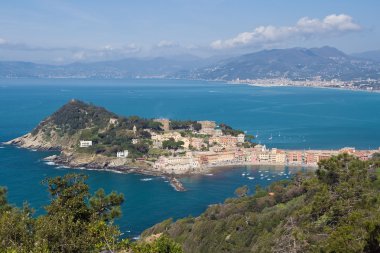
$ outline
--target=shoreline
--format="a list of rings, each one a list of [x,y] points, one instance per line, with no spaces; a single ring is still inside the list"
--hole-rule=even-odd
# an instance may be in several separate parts
[[[137,167],[119,166],[105,167],[100,165],[92,164],[84,164],[80,166],[73,166],[67,162],[63,161],[61,157],[57,155],[53,155],[41,159],[46,162],[47,165],[61,167],[69,169],[78,170],[86,170],[103,171],[121,174],[134,174],[150,176],[157,177],[161,177],[167,180],[173,188],[177,191],[186,191],[186,189],[181,182],[177,179],[178,175],[172,175],[155,171],[149,170],[145,168]]]
[[[229,80],[219,80],[195,78],[189,79],[184,78],[164,77],[162,78],[158,77],[154,77],[150,78],[147,77],[143,78],[98,78],[94,80],[156,80],[154,79],[161,80],[169,80],[192,81],[200,81],[212,83],[219,83],[231,85],[245,85],[257,87],[265,87],[269,88],[276,87],[294,87],[309,88],[332,89],[337,90],[354,91],[354,92],[358,91],[370,93],[375,93],[379,94],[380,90],[374,90],[354,89],[334,87],[320,86],[295,85],[287,85],[273,84],[267,85],[269,84],[250,83],[240,82],[236,82]],[[93,80],[95,79],[87,78],[70,77],[60,78],[53,78],[55,77],[45,78],[38,77],[36,78],[26,78],[22,77],[20,78],[0,78],[0,80],[23,80],[27,79],[36,80],[66,80],[64,79],[71,80],[76,80],[74,79],[83,80]]]
[[[116,166],[105,167],[96,163],[82,164],[75,166],[72,165],[60,155],[52,155],[42,158],[41,161],[50,166],[55,166],[55,168],[63,168],[73,170],[88,170],[101,171],[122,174],[133,174],[164,178],[173,188],[176,191],[182,192],[187,190],[180,181],[181,178],[192,176],[210,176],[214,174],[219,173],[243,167],[256,166],[262,167],[283,168],[289,166],[295,168],[316,168],[316,166],[309,166],[297,164],[271,164],[249,163],[221,164],[204,166],[193,172],[190,172],[178,174],[170,174],[159,171],[150,170],[146,168],[140,167]],[[54,148],[35,148],[25,147],[15,144],[3,143],[2,145],[25,149],[31,151],[33,150],[41,152],[55,151],[58,152],[61,150]]]
[[[303,85],[291,85],[271,84],[266,84],[252,83],[236,82],[230,81],[226,81],[225,80],[226,84],[233,85],[243,85],[255,87],[274,88],[285,87],[304,88],[326,89],[337,90],[347,91],[360,92],[373,93],[380,94],[380,90],[374,90],[356,89],[352,89],[340,87],[317,86]]]

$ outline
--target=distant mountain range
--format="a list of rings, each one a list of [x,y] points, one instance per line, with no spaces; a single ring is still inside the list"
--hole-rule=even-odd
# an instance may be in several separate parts
[[[303,48],[277,49],[260,51],[256,53],[248,54],[225,60],[209,66],[205,68],[198,68],[188,73],[189,77],[199,79],[225,80],[246,79],[285,78],[296,80],[308,79],[318,77],[329,80],[333,79],[346,80],[351,80],[357,78],[365,79],[368,78],[380,79],[380,63],[370,60],[348,55],[332,47],[323,47],[321,48],[313,48],[309,49]]]
[[[366,59],[374,61],[380,62],[380,50],[375,50],[371,51],[367,51],[365,52],[352,54],[352,56],[364,59]]]
[[[318,77],[328,80],[335,79],[343,80],[364,79],[371,78],[380,80],[380,61],[376,61],[376,54],[368,52],[362,54],[348,55],[332,47],[323,47],[321,48],[296,48],[265,50],[222,60],[214,59],[203,59],[195,57],[184,56],[172,58],[132,58],[114,61],[108,61],[89,63],[74,63],[60,66],[39,64],[24,62],[0,62],[0,78],[140,78],[174,78],[217,80],[254,79],[277,78],[286,78],[294,80],[300,80]]]
[[[66,65],[51,65],[37,64],[29,62],[0,62],[0,78],[125,78],[148,77],[167,77],[172,74],[199,66],[207,65],[209,62],[203,62],[200,58],[180,57],[175,59],[167,58],[130,58],[121,60],[86,63],[74,63]]]

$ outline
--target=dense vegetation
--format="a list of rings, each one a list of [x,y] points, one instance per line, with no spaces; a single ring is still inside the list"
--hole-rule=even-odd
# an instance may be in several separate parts
[[[54,140],[55,147],[63,144],[71,143],[70,148],[76,147],[78,152],[83,152],[95,154],[102,154],[108,156],[115,156],[117,151],[128,150],[131,158],[141,157],[147,154],[149,150],[151,134],[147,130],[158,132],[162,131],[162,124],[151,119],[147,119],[136,116],[120,117],[112,113],[101,107],[94,106],[77,100],[72,100],[63,106],[56,112],[39,124],[32,132],[33,135],[40,134],[47,140],[51,140],[54,135],[60,137]],[[93,141],[93,146],[85,149],[81,149],[77,146],[80,140],[89,140]],[[139,139],[138,143],[133,143],[133,139]]]
[[[171,120],[169,125],[171,130],[187,130],[191,129],[197,131],[201,130],[202,127],[201,124],[195,121],[187,120]]]
[[[42,129],[50,123],[53,123],[56,127],[62,133],[68,133],[71,135],[75,133],[79,130],[87,128],[96,126],[100,128],[106,127],[108,123],[110,118],[117,116],[103,108],[87,104],[78,100],[72,100],[63,106],[57,111],[39,125],[32,133],[35,134],[41,129]]]
[[[162,131],[160,122],[155,122],[151,119],[146,119],[135,116],[131,116],[129,117],[122,117],[116,118],[117,122],[113,124],[108,124],[106,128],[102,129],[96,127],[85,129],[81,131],[80,139],[89,140],[93,140],[93,146],[86,149],[78,149],[78,151],[107,155],[108,156],[114,156],[117,151],[128,150],[131,158],[135,158],[145,156],[149,151],[151,140],[150,141],[151,135],[146,129],[157,132]],[[133,143],[133,140],[138,140],[138,143]]]
[[[184,142],[182,141],[175,141],[174,138],[170,138],[169,140],[165,140],[162,145],[164,149],[170,149],[175,150],[182,149],[184,144]]]
[[[168,150],[177,150],[183,148],[184,143],[180,141],[175,141],[171,139],[163,142],[163,147],[154,147],[151,139],[152,133],[161,133],[163,130],[163,124],[152,119],[143,118],[136,116],[120,117],[102,107],[98,107],[78,100],[73,99],[43,121],[32,131],[32,135],[40,137],[47,143],[49,148],[65,149],[74,150],[78,153],[97,154],[114,157],[118,151],[128,150],[128,158],[134,161],[140,158],[147,159],[153,161],[161,155],[168,155]],[[202,125],[196,121],[188,120],[170,120],[170,130],[178,130],[183,137],[189,137],[202,138],[208,141],[209,135],[201,134],[193,131],[201,131]],[[220,127],[224,134],[236,136],[244,132],[240,130],[236,130],[225,124],[221,124]],[[252,142],[253,136],[246,134],[246,141],[243,146],[247,148],[256,145]],[[92,141],[92,146],[84,148],[79,147],[80,140]],[[207,150],[206,146],[201,150]]]
[[[231,135],[236,137],[237,135],[245,133],[241,130],[236,130],[234,129],[230,126],[226,124],[223,123],[219,125],[219,126],[222,131],[224,135]]]
[[[173,222],[169,219],[145,231],[142,236],[159,233],[163,233],[169,236],[182,245],[185,252],[340,252],[380,252],[380,162],[379,155],[375,155],[371,161],[364,162],[347,155],[341,155],[321,162],[315,174],[297,174],[292,181],[282,181],[274,183],[266,190],[257,187],[255,195],[247,196],[248,190],[245,186],[237,189],[236,194],[239,198],[227,199],[224,204],[212,205],[200,216],[196,218],[190,217]]]
[[[85,181],[86,177],[82,175],[69,174],[65,176],[48,179],[44,182],[48,187],[52,203],[45,207],[47,213],[38,217],[33,217],[33,210],[26,204],[21,208],[14,207],[7,202],[5,188],[0,188],[0,252],[15,253],[37,253],[60,252],[71,253],[78,252],[103,252],[158,253],[165,253],[169,252],[178,253],[182,252],[181,247],[165,235],[148,242],[132,243],[126,239],[120,240],[121,233],[117,226],[113,225],[113,220],[121,215],[120,205],[124,200],[123,195],[113,192],[107,196],[101,188],[93,195],[89,195],[89,188]]]

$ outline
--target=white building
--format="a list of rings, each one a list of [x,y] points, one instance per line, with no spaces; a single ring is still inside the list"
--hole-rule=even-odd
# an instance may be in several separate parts
[[[120,158],[127,158],[129,153],[129,151],[128,150],[124,150],[124,151],[117,152],[117,157]]]
[[[140,141],[138,139],[132,139],[132,144],[136,144]]]
[[[118,119],[116,118],[110,118],[109,123],[109,124],[116,125],[118,123]]]
[[[243,134],[239,134],[237,137],[238,144],[239,143],[244,143],[245,141],[245,135]]]
[[[220,129],[215,129],[214,134],[214,136],[222,136],[223,134],[222,130]]]
[[[93,143],[94,142],[90,141],[81,140],[80,143],[80,147],[85,148],[89,147],[93,145]]]

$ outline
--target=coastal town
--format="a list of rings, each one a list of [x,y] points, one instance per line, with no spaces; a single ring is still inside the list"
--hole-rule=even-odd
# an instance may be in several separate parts
[[[309,79],[293,80],[285,77],[283,78],[274,78],[252,79],[240,79],[238,78],[228,83],[235,84],[245,84],[253,86],[269,87],[284,86],[306,87],[323,88],[332,88],[350,90],[358,90],[372,92],[380,92],[380,80],[371,78],[363,79],[360,78],[352,80],[340,80],[336,79],[326,80],[320,77],[316,77]]]
[[[286,150],[255,143],[255,137],[241,130],[235,129],[226,124],[208,120],[195,121],[191,120],[177,120],[164,118],[148,119],[135,116],[123,117],[110,112],[103,108],[72,99],[57,111],[43,121],[29,133],[5,143],[36,150],[59,150],[59,154],[47,157],[45,161],[55,164],[75,168],[83,168],[115,171],[125,173],[135,173],[167,177],[176,190],[181,190],[181,184],[175,177],[191,174],[208,174],[212,171],[225,167],[260,165],[304,167],[317,167],[319,162],[334,156],[344,153],[352,155],[363,161],[370,159],[375,153],[380,153],[380,149],[368,150],[357,150],[351,146],[337,150]]]
[[[137,159],[150,165],[150,169],[159,173],[175,175],[197,173],[204,173],[208,172],[210,168],[243,165],[305,166],[306,167],[317,167],[319,161],[344,153],[350,154],[364,161],[370,159],[372,155],[380,150],[357,150],[352,147],[348,147],[337,150],[286,150],[274,148],[268,148],[264,145],[254,144],[247,137],[244,132],[238,131],[232,131],[233,134],[229,134],[213,121],[196,121],[200,126],[198,130],[192,129],[180,129],[172,130],[170,119],[154,119],[155,122],[159,122],[163,131],[157,132],[147,129],[143,130],[150,133],[152,148],[158,150],[167,150],[168,152],[160,156],[155,159],[151,159],[148,155]],[[128,163],[129,150],[120,150],[115,153],[116,159],[122,160],[118,164]],[[87,148],[92,145],[92,141],[86,140],[80,140],[80,148]],[[142,140],[137,139],[132,139],[132,143],[136,144]],[[135,134],[138,130],[135,125],[132,130]],[[111,119],[112,123],[116,124],[116,119]],[[167,145],[170,141],[173,145]]]

